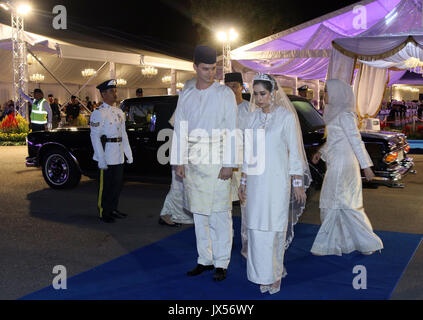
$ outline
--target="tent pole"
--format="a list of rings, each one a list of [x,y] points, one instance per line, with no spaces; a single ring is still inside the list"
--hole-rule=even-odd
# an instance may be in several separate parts
[[[87,86],[92,79],[96,78],[96,77],[101,70],[108,62],[104,62],[102,66],[98,69],[97,70],[95,74],[91,76],[79,90],[75,93],[72,95],[76,96]]]
[[[171,69],[171,94],[174,95],[176,94],[176,71],[175,69]]]
[[[55,80],[71,95],[73,95],[72,94],[68,88],[50,71],[41,61],[27,46],[27,50],[38,62]]]

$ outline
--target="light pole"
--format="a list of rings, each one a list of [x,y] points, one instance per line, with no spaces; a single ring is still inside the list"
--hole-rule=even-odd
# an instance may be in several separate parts
[[[230,43],[238,38],[238,34],[232,27],[228,32],[222,31],[218,32],[217,35],[218,40],[222,42],[223,44],[223,76],[224,74],[232,72],[231,61],[231,50]]]
[[[22,116],[28,119],[28,116],[26,110],[26,101],[19,95],[19,89],[22,89],[25,93],[27,90],[28,76],[27,61],[26,44],[24,38],[24,16],[28,14],[31,10],[30,6],[24,3],[16,3],[16,1],[1,1],[0,6],[4,9],[11,12],[12,42],[12,54],[13,76],[13,89],[15,112],[18,110]]]

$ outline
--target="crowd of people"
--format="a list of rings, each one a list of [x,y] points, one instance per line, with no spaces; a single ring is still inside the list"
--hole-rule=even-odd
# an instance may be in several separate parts
[[[216,66],[216,50],[206,46],[198,46],[194,53],[195,79],[186,84],[179,97],[175,113],[169,121],[174,127],[171,152],[172,184],[160,217],[159,223],[174,226],[183,223],[194,223],[198,259],[197,265],[186,274],[193,277],[214,269],[214,281],[225,281],[231,256],[233,238],[232,215],[232,202],[236,193],[241,203],[241,224],[242,254],[247,260],[247,278],[259,286],[261,292],[275,294],[280,290],[281,279],[288,275],[284,265],[284,255],[294,238],[293,228],[305,208],[306,192],[312,180],[304,147],[299,120],[292,103],[271,75],[261,74],[254,77],[251,103],[242,99],[242,77],[240,73],[225,74],[225,85],[215,82]],[[352,88],[343,81],[328,80],[325,90],[325,103],[324,120],[327,126],[327,141],[313,157],[312,162],[325,161],[328,168],[324,179],[320,201],[322,226],[316,236],[311,252],[315,256],[348,254],[356,250],[367,256],[383,248],[383,243],[374,232],[363,208],[360,168],[364,170],[367,180],[373,179],[372,162],[361,139]],[[122,190],[123,164],[134,162],[125,127],[124,115],[121,108],[116,108],[116,81],[112,79],[97,86],[105,103],[92,113],[90,120],[91,139],[94,150],[93,159],[98,162],[100,187],[98,201],[99,217],[103,222],[112,223],[127,216],[118,210],[119,196]],[[224,137],[234,133],[241,146]],[[252,149],[260,149],[260,144],[266,146],[258,156]],[[106,136],[103,147],[102,136]],[[239,161],[239,151],[243,160]]]
[[[63,104],[60,103],[58,98],[57,98],[52,94],[48,94],[48,99],[44,99],[44,94],[42,90],[37,88],[33,92],[33,96],[30,97],[20,91],[21,96],[28,102],[28,113],[30,116],[30,126],[33,131],[44,130],[50,128],[56,128],[62,125],[69,125],[74,126],[78,125],[78,117],[81,115],[85,115],[97,109],[102,103],[102,102],[91,101],[88,95],[83,101],[72,95],[69,101]],[[2,121],[5,117],[14,112],[15,108],[13,100],[8,100],[2,105],[0,105],[0,121]],[[39,115],[34,115],[35,113]]]

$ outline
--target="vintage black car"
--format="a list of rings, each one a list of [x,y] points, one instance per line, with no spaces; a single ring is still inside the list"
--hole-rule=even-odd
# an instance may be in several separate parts
[[[171,127],[168,122],[176,107],[178,96],[159,96],[129,99],[124,101],[122,107],[127,115],[126,127],[134,159],[132,165],[125,164],[125,178],[141,181],[150,182],[156,181],[170,183],[171,179],[170,163],[160,164],[158,158],[158,152],[164,152],[170,145]],[[29,155],[26,160],[26,165],[30,167],[41,167],[45,181],[50,187],[59,189],[75,187],[79,182],[82,174],[94,178],[97,171],[97,163],[92,159],[93,153],[90,137],[90,128],[86,127],[68,127],[45,131],[30,133],[27,138],[28,150]],[[409,146],[404,134],[385,132],[362,132],[362,138],[373,161],[376,178],[372,183],[395,187],[402,186],[399,182],[403,176],[412,170],[413,165],[413,159],[407,156]],[[321,115],[306,99],[296,96],[289,96],[297,111],[301,124],[305,149],[309,159],[324,141],[324,123]],[[322,183],[326,165],[321,160],[316,166],[309,161],[310,167],[315,185],[318,186]]]

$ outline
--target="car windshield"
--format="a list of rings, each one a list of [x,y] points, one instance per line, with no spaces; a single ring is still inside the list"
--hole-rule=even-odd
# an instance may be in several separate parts
[[[308,102],[302,101],[292,101],[292,102],[298,113],[300,118],[302,118],[306,123],[306,124],[310,129],[315,130],[325,127],[325,125],[322,117],[318,111]]]

